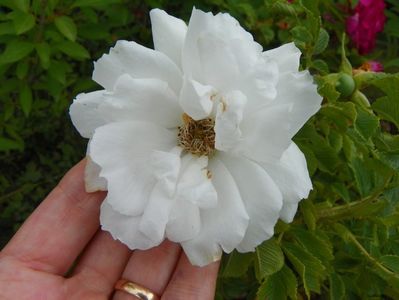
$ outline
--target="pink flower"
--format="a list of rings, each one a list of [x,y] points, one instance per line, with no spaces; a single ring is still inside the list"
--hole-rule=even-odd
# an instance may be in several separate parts
[[[366,54],[372,51],[375,45],[376,34],[383,30],[386,18],[384,12],[385,4],[383,0],[360,0],[354,10],[354,14],[347,19],[346,26],[347,31],[353,42],[360,54]]]

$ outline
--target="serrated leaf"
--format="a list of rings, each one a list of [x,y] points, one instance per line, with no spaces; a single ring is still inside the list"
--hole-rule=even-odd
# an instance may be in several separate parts
[[[336,102],[340,96],[340,94],[336,89],[336,84],[337,76],[331,76],[331,74],[329,75],[318,78],[318,93],[328,100],[328,102]]]
[[[247,271],[249,267],[252,263],[254,259],[254,254],[250,252],[251,253],[240,253],[236,251],[234,251],[228,255],[227,260],[223,268],[222,276],[227,277],[239,277],[244,275]]]
[[[323,52],[327,47],[329,42],[329,35],[327,31],[323,28],[320,28],[318,38],[314,47],[314,54],[319,54]]]
[[[321,114],[329,118],[333,123],[335,125],[340,129],[345,131],[355,120],[357,115],[356,109],[354,104],[349,102],[336,102],[338,103],[324,105],[320,110],[320,114]]]
[[[284,256],[282,251],[279,245],[274,238],[273,238],[264,242],[256,248],[256,260],[255,265],[258,272],[257,276],[259,281],[265,277],[274,273],[280,270],[284,264]]]
[[[396,152],[378,152],[377,154],[380,160],[381,161],[386,165],[392,169],[396,171],[399,171],[399,151],[394,151]]]
[[[372,108],[384,119],[393,122],[399,129],[399,91],[397,87],[399,86],[399,75],[393,75],[393,76],[373,81],[373,84],[382,90],[386,95],[386,96],[378,99],[372,104]]]
[[[331,130],[328,136],[328,140],[331,147],[338,153],[341,151],[343,144],[343,138],[342,134],[341,134],[335,130],[331,129]]]
[[[54,21],[55,25],[60,32],[68,39],[73,42],[76,40],[77,30],[76,26],[74,22],[70,17],[64,16],[59,16],[61,17],[57,17]]]
[[[33,50],[34,49],[34,45],[32,43],[23,41],[16,40],[12,40],[12,41],[8,43],[6,47],[4,52],[0,55],[0,64],[4,64],[11,63],[18,61],[30,54]]]
[[[32,105],[32,99],[33,101],[31,88],[27,85],[23,85],[20,92],[19,99],[21,107],[26,117],[27,116],[30,114],[30,113]]]
[[[331,185],[332,190],[340,196],[345,202],[349,203],[351,199],[348,189],[344,183],[340,182],[336,182]]]
[[[311,67],[317,70],[323,75],[327,74],[329,73],[329,69],[328,65],[324,60],[320,59],[316,59],[311,62]],[[327,93],[329,93],[328,90]]]
[[[50,65],[50,61],[51,49],[49,45],[47,43],[43,42],[35,45],[36,51],[39,57],[41,64],[44,69],[48,69],[48,68]]]
[[[266,278],[262,285],[258,288],[257,295],[257,299],[278,300],[284,300],[288,298],[297,299],[297,280],[295,275],[291,269],[284,265],[282,269],[279,271]]]
[[[66,42],[63,42],[58,45],[58,49],[67,55],[75,59],[82,60],[89,58],[90,58],[90,55],[88,51],[81,45],[77,43],[69,41],[64,41]]]
[[[399,256],[395,255],[384,255],[379,258],[379,261],[384,265],[390,269],[394,272],[399,274]]]
[[[345,135],[343,137],[343,151],[345,156],[348,161],[351,161],[353,157],[354,157],[356,152],[356,148],[354,143],[352,139],[349,136]]]
[[[295,26],[295,27],[290,30],[292,31],[290,31],[293,36],[295,40],[305,43],[311,43],[313,39],[312,35],[311,34],[308,29],[304,26],[298,25],[300,26]]]
[[[360,194],[363,196],[367,196],[371,191],[373,187],[373,175],[367,167],[364,161],[357,157],[354,157],[350,163],[349,165],[351,169],[353,172],[356,184]]]
[[[311,292],[320,293],[321,284],[325,276],[325,268],[319,259],[312,255],[300,246],[292,243],[284,243],[283,248],[284,252],[300,276],[302,280],[306,295],[310,299]]]
[[[399,128],[399,95],[395,98],[386,96],[378,99],[372,105],[373,110],[374,110],[384,119],[392,122]]]
[[[394,136],[388,133],[382,132],[380,132],[377,138],[380,143],[379,146],[381,147],[380,149],[388,151],[399,151],[399,135],[396,135]]]
[[[15,30],[16,34],[19,35],[28,31],[34,27],[35,25],[35,18],[32,14],[23,12],[21,11],[14,11],[11,16]]]
[[[343,281],[341,277],[335,273],[331,273],[329,277],[329,283],[330,287],[329,291],[330,297],[331,300],[340,300],[345,299],[345,286]]]
[[[315,230],[316,226],[316,221],[315,210],[313,204],[310,200],[306,199],[302,201],[301,200],[300,206],[304,221],[307,227],[311,230]]]
[[[355,123],[355,129],[367,140],[372,137],[375,133],[379,126],[379,119],[369,111],[365,111],[364,109],[358,107],[357,110],[357,115]]]
[[[333,248],[331,243],[328,238],[322,239],[321,237],[322,235],[314,231],[310,231],[306,230],[296,227],[291,230],[295,239],[310,253],[319,259],[320,261],[325,262],[332,260],[334,258],[333,253]]]
[[[337,171],[337,167],[340,161],[338,156],[334,149],[325,142],[322,144],[315,145],[312,149],[319,163],[319,165],[318,165],[321,170],[332,174]]]
[[[301,150],[304,154],[306,158],[306,161],[308,169],[310,175],[313,175],[317,168],[318,162],[317,164],[317,160],[313,152],[309,147],[301,145],[300,148]]]

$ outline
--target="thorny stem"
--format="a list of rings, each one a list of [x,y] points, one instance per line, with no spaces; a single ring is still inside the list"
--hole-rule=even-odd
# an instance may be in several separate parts
[[[364,256],[369,262],[371,264],[384,273],[386,276],[398,278],[397,274],[396,274],[385,267],[376,259],[372,256],[370,254],[361,244],[351,232],[348,236],[348,238],[358,249]]]
[[[387,178],[387,179],[382,187],[370,195],[360,200],[352,202],[351,203],[334,207],[317,210],[317,215],[318,219],[329,218],[335,218],[339,219],[348,216],[353,215],[353,213],[363,206],[368,204],[376,200],[386,189],[390,181],[391,181],[392,175]]]

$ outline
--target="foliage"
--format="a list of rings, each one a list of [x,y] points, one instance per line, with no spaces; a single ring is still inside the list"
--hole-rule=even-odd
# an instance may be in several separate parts
[[[399,59],[399,5],[396,0],[389,0],[388,21],[375,50],[369,57],[359,56],[343,33],[348,12],[347,1],[279,0],[252,1],[222,0],[204,0],[194,5],[205,10],[227,11],[237,18],[266,49],[293,40],[302,51],[302,68],[308,68],[314,74],[320,93],[324,98],[322,108],[296,135],[295,141],[306,156],[314,187],[309,199],[303,200],[294,222],[290,224],[279,222],[275,230],[275,237],[259,246],[254,253],[242,254],[235,252],[223,258],[216,299],[297,299],[321,297],[333,299],[367,299],[372,298],[399,299],[399,89]],[[172,14],[188,20],[193,1],[133,0],[31,0],[0,0],[0,74],[2,83],[0,87],[0,219],[1,241],[6,242],[14,231],[67,170],[84,155],[84,142],[71,126],[67,111],[72,100],[79,92],[99,89],[90,79],[94,61],[119,39],[135,40],[146,45],[152,45],[148,12],[151,7],[162,7]],[[371,59],[382,61],[388,73],[363,72],[356,70],[363,62]]]

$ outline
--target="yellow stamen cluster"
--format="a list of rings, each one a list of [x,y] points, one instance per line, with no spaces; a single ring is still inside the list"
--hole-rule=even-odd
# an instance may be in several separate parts
[[[191,117],[184,113],[182,117],[183,119],[183,125],[178,127],[178,145],[187,151],[195,155],[201,156],[204,155],[208,156],[212,154],[215,150],[215,133],[214,128],[215,122],[213,119],[209,118],[196,121],[191,118]]]

